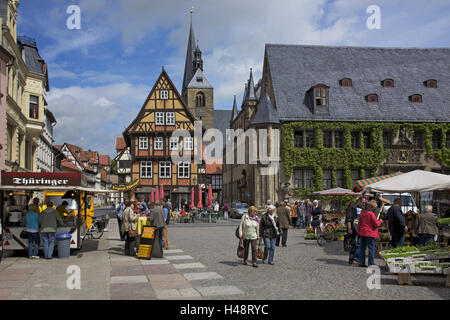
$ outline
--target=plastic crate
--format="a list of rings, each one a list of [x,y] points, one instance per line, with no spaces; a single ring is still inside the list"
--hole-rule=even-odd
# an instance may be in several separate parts
[[[388,268],[390,273],[415,273],[415,268],[414,264],[410,263],[388,263]]]

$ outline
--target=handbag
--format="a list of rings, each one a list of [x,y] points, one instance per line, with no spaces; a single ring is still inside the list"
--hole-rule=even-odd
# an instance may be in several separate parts
[[[136,230],[131,230],[127,232],[129,233],[128,234],[130,238],[133,238],[137,236],[138,235],[138,231]]]
[[[22,230],[19,236],[21,239],[28,239],[28,232],[24,230]]]
[[[344,234],[344,251],[349,252],[353,251],[355,247],[356,243],[356,242],[355,238],[351,235],[350,234],[346,234],[345,236]]]
[[[258,244],[257,253],[257,258],[262,259],[260,260],[264,260],[264,250],[262,248],[261,237]]]
[[[243,243],[243,240],[241,239],[240,238],[237,250],[237,254],[238,258],[244,258],[244,254],[245,250]]]

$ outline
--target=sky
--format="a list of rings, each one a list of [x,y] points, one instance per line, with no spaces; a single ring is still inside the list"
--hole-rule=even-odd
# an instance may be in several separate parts
[[[50,90],[47,94],[48,107],[54,113],[57,123],[54,134],[55,144],[71,143],[86,149],[97,150],[101,153],[115,157],[115,140],[135,118],[164,66],[177,88],[181,92],[190,19],[190,11],[193,5],[193,25],[196,38],[203,55],[205,74],[214,87],[214,103],[216,109],[231,109],[234,94],[240,102],[251,67],[257,80],[261,77],[265,43],[344,46],[413,47],[450,47],[450,0],[382,0],[188,0],[20,0],[18,34],[36,39],[40,54],[48,65]],[[69,30],[66,23],[70,16],[66,10],[71,4],[80,7],[80,29]],[[380,29],[369,29],[366,22],[373,12],[367,10],[372,4],[380,8]]]

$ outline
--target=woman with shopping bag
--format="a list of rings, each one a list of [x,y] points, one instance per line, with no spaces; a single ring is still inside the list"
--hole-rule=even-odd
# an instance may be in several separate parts
[[[248,215],[244,215],[241,221],[239,228],[239,237],[243,242],[244,252],[243,261],[244,265],[247,265],[247,260],[249,252],[249,247],[251,244],[252,250],[252,257],[253,267],[258,267],[257,262],[257,246],[259,238],[259,219],[256,214],[256,207],[252,206],[248,210]]]

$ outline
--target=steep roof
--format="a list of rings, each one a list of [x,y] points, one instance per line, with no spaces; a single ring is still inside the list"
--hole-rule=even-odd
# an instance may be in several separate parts
[[[250,74],[249,79],[247,83],[245,96],[244,101],[253,101],[257,100],[255,92],[255,87],[252,73],[252,69],[250,69]]]
[[[117,137],[116,139],[116,143],[115,147],[117,151],[120,151],[126,148],[126,143],[124,138],[122,137]]]
[[[62,172],[63,171],[75,171],[79,172],[81,171],[71,160],[67,159],[63,159],[61,162],[61,168],[63,168]]]
[[[220,130],[222,134],[223,138],[223,142],[225,146],[226,136],[226,129],[229,129],[229,122],[223,120],[225,119],[229,119],[231,118],[232,110],[214,110],[214,128]]]
[[[194,74],[193,69],[193,64],[195,48],[196,47],[195,38],[192,22],[192,16],[191,18],[190,29],[187,48],[185,64],[185,68],[182,87],[182,97],[186,96],[185,95],[185,91],[192,78]]]
[[[86,170],[93,172],[95,172],[93,168],[89,165],[84,164],[80,157],[83,151],[83,149],[77,146],[70,144],[66,143],[63,145],[66,145],[78,163]]]
[[[279,124],[280,122],[277,111],[274,108],[267,94],[261,100],[257,107],[257,110],[251,122],[251,124]]]
[[[212,89],[213,87],[206,77],[201,69],[199,67],[195,73],[187,87],[187,88],[191,88],[206,89],[210,88]]]
[[[109,166],[110,164],[110,157],[107,155],[100,155],[99,158],[99,165],[102,166]]]
[[[299,120],[374,121],[448,122],[450,118],[450,79],[447,74],[450,63],[450,48],[388,48],[366,47],[343,47],[266,44],[266,54],[274,91],[274,105],[277,109],[280,120],[291,121]],[[306,92],[317,83],[329,86],[329,114],[313,114],[305,103]],[[409,95],[420,93],[423,98],[423,103],[413,103],[408,100]],[[365,97],[371,93],[376,93],[379,98],[379,103],[367,103]],[[437,88],[426,88],[422,82],[429,79],[437,79]],[[385,79],[394,79],[394,88],[383,88],[380,82]],[[341,87],[338,81],[344,78],[351,78],[353,87]]]
[[[234,95],[234,99],[233,106],[231,113],[230,122],[234,120],[237,116],[239,112],[238,112],[236,100],[236,95]]]
[[[24,36],[20,36],[22,37],[18,37],[18,45],[22,53],[22,57],[29,71],[46,77],[46,82],[45,84],[47,92],[50,90],[49,85],[47,67],[45,62],[40,55],[35,40],[31,38]]]

